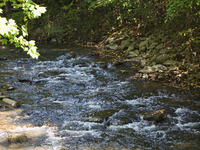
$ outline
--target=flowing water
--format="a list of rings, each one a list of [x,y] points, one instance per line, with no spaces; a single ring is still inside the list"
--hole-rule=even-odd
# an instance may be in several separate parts
[[[37,60],[29,59],[25,53],[10,46],[0,50],[0,58],[5,56],[9,59],[5,61],[0,61],[0,84],[12,86],[16,90],[4,92],[6,96],[22,103],[23,112],[14,118],[14,123],[20,127],[8,132],[24,132],[37,135],[39,136],[33,138],[30,146],[25,149],[36,149],[39,147],[55,150],[66,149],[98,149],[102,150],[111,149],[195,149],[200,149],[200,102],[198,94],[194,95],[190,92],[170,87],[163,86],[157,83],[137,82],[133,81],[128,78],[132,74],[124,74],[117,72],[117,69],[109,63],[107,68],[103,69],[98,62],[104,60],[87,57],[88,53],[95,49],[63,45],[39,45],[39,50],[41,57]],[[155,123],[141,119],[146,112],[154,111],[166,108],[167,119],[159,123]],[[0,142],[0,149],[6,149],[6,145]],[[2,131],[0,136],[5,138],[8,135]],[[78,57],[68,57],[73,55],[78,53]],[[21,127],[26,124],[32,125],[28,127]]]

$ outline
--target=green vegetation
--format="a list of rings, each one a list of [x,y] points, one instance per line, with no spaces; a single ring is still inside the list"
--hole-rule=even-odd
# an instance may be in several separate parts
[[[14,19],[18,25],[25,24],[21,27],[20,32],[22,32],[22,37],[27,35],[26,28],[28,26],[29,38],[41,42],[50,42],[53,38],[59,43],[63,42],[72,43],[80,43],[85,44],[89,41],[98,43],[104,41],[113,34],[124,35],[127,37],[144,35],[149,32],[155,30],[160,30],[165,34],[169,35],[169,41],[176,41],[182,44],[182,55],[187,55],[188,61],[193,61],[194,54],[198,56],[200,39],[199,24],[200,6],[200,0],[133,0],[135,1],[127,0],[64,0],[57,1],[49,0],[33,0],[33,2],[29,0],[10,0],[11,7],[10,5],[11,12],[5,2],[9,0],[4,0],[1,6],[5,12],[5,17]],[[13,42],[17,43],[16,46],[20,45],[24,45],[24,41],[18,38],[13,41],[14,37],[18,36],[19,30],[15,30],[17,33],[13,33],[13,37],[10,37],[3,32],[0,34],[7,38],[2,40],[3,44],[7,42],[6,39],[9,38],[11,43]],[[34,48],[29,47],[30,51],[28,53],[32,54],[33,58],[38,56],[33,45]],[[38,5],[44,6],[47,8],[47,12],[37,19],[45,10],[44,7],[39,7]],[[27,51],[27,44],[25,49],[23,46],[22,48]],[[39,15],[33,15],[37,13]]]
[[[19,12],[18,12],[11,14],[7,14],[10,15],[11,19],[7,19],[4,17],[0,17],[0,36],[2,44],[7,44],[8,40],[10,43],[14,43],[16,47],[20,47],[25,51],[33,58],[38,58],[39,54],[38,52],[37,54],[37,48],[35,45],[35,41],[31,40],[32,41],[28,41],[24,38],[28,35],[27,29],[27,25],[28,19],[38,18],[41,14],[45,12],[47,10],[43,7],[40,7],[34,3],[30,0],[18,0],[20,1],[13,0],[7,1],[9,0],[4,0],[0,5],[1,7],[5,6],[6,10],[9,11],[13,9],[19,9]],[[25,23],[25,25],[21,25],[21,27],[20,27],[16,24],[15,20],[12,19],[12,17],[17,20],[20,24]],[[2,13],[2,9],[0,9],[0,13]],[[17,18],[20,18],[18,21]],[[17,16],[22,15],[19,17]],[[23,19],[23,20],[21,19],[22,17]]]

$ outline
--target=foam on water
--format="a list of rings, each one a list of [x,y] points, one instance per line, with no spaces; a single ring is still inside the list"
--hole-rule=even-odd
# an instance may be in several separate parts
[[[153,91],[152,89],[142,90],[135,87],[136,82],[132,83],[128,81],[120,81],[121,77],[110,69],[116,68],[109,63],[107,69],[103,69],[96,63],[85,57],[80,57],[69,59],[67,55],[59,56],[56,60],[50,61],[31,62],[30,68],[28,62],[26,67],[16,66],[8,68],[8,72],[18,72],[19,76],[12,82],[21,88],[15,89],[20,98],[28,99],[28,102],[33,101],[29,106],[27,105],[25,116],[16,117],[14,121],[21,120],[25,122],[28,120],[32,123],[38,122],[41,127],[27,128],[29,127],[18,128],[8,132],[22,132],[32,136],[33,142],[36,137],[41,138],[41,145],[46,146],[51,149],[61,149],[62,146],[71,142],[76,144],[82,141],[83,143],[89,139],[94,143],[110,143],[116,146],[121,145],[125,145],[132,148],[150,149],[164,147],[161,140],[168,140],[170,136],[172,140],[182,141],[172,136],[181,134],[182,131],[186,131],[187,134],[192,133],[198,133],[200,122],[198,118],[200,116],[198,111],[194,111],[178,104],[173,101],[179,98],[176,94],[172,94],[166,90],[159,90]],[[149,121],[143,120],[142,116],[146,113],[152,111],[160,110],[165,108],[168,112],[166,120],[158,124]],[[20,83],[15,81],[19,78],[25,78],[25,77],[39,81],[45,81],[44,83],[38,84]],[[7,132],[0,131],[0,137],[6,138]],[[42,126],[46,123],[52,123],[55,127]],[[154,94],[145,94],[146,91]],[[40,73],[45,76],[37,76]],[[16,96],[12,96],[18,100]],[[179,133],[172,133],[175,131]],[[92,116],[91,118],[87,116]]]

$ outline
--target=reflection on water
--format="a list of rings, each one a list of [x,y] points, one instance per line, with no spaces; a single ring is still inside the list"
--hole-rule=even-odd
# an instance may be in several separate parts
[[[0,51],[2,56],[8,57],[8,60],[1,62],[0,84],[8,84],[17,89],[5,93],[5,95],[22,103],[23,113],[16,117],[15,121],[18,125],[31,124],[32,127],[19,128],[15,131],[28,132],[32,137],[32,146],[38,146],[49,149],[85,149],[89,147],[92,149],[107,149],[111,148],[118,149],[200,149],[200,138],[199,134],[200,126],[200,117],[198,103],[197,99],[192,99],[191,94],[186,91],[182,91],[174,88],[162,86],[157,83],[136,82],[127,80],[127,76],[116,72],[116,68],[109,64],[107,69],[102,69],[95,59],[92,59],[86,56],[92,49],[72,46],[60,45],[39,45],[39,51],[42,56],[37,60],[29,59],[26,54],[18,50],[9,47]],[[142,119],[142,115],[147,112],[158,110],[166,108],[167,119],[162,122],[157,124]],[[36,130],[43,134],[35,139]],[[0,134],[5,135],[5,131]]]

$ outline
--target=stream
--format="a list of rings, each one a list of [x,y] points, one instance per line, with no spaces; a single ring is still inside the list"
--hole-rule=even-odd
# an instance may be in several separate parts
[[[8,85],[15,88],[14,90],[4,92],[4,95],[21,103],[22,113],[14,118],[14,123],[20,127],[15,130],[31,132],[32,134],[37,132],[42,133],[25,149],[37,149],[37,147],[42,147],[51,150],[59,150],[70,149],[74,150],[85,149],[114,150],[131,149],[145,149],[174,149],[172,150],[186,149],[195,150],[200,149],[200,96],[196,93],[162,85],[158,83],[141,81],[137,82],[130,79],[132,73],[120,73],[116,67],[108,63],[107,68],[101,67],[99,61],[107,62],[107,59],[92,58],[87,55],[96,49],[65,45],[41,44],[38,50],[41,55],[38,60],[31,59],[24,52],[11,46],[7,46],[0,49],[0,57],[7,57],[7,60],[0,61],[0,85]],[[159,123],[143,120],[142,116],[147,112],[156,111],[156,110],[166,109],[167,119]],[[0,143],[0,149],[8,149],[8,144]],[[0,131],[0,138],[6,138],[6,133]],[[128,69],[122,66],[120,69]],[[25,124],[30,126],[23,127]]]

